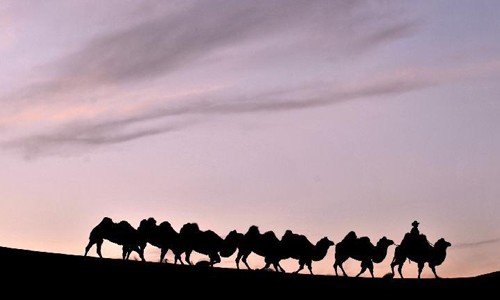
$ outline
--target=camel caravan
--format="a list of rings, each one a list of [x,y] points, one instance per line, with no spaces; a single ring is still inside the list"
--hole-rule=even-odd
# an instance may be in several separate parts
[[[193,251],[209,257],[207,263],[210,267],[221,262],[221,257],[229,258],[237,252],[235,260],[236,268],[240,270],[240,260],[247,269],[252,269],[246,259],[253,253],[260,256],[265,260],[265,266],[261,270],[267,270],[273,267],[278,272],[285,272],[280,262],[286,259],[293,259],[298,261],[298,268],[295,273],[299,272],[307,266],[309,273],[313,274],[312,261],[320,261],[324,259],[330,247],[335,246],[335,259],[333,267],[337,277],[339,267],[344,276],[348,276],[344,269],[343,264],[349,259],[360,261],[361,269],[356,276],[357,278],[367,270],[374,279],[374,264],[380,263],[385,260],[390,246],[396,246],[391,264],[390,278],[394,276],[394,267],[398,266],[398,273],[403,279],[402,268],[407,260],[417,263],[419,279],[426,262],[437,279],[438,277],[435,268],[444,262],[447,248],[452,245],[441,237],[435,244],[431,244],[425,235],[419,232],[417,220],[413,222],[411,231],[405,234],[401,244],[397,245],[385,236],[379,239],[375,245],[366,236],[358,237],[354,231],[349,232],[341,241],[336,244],[327,237],[322,238],[314,244],[306,236],[287,230],[280,240],[273,231],[267,231],[262,234],[257,226],[252,225],[245,234],[239,233],[235,230],[231,231],[223,238],[211,230],[201,230],[197,223],[185,223],[178,233],[167,220],[158,224],[154,218],[143,219],[137,229],[126,221],[114,222],[110,217],[104,217],[100,223],[91,230],[84,255],[86,256],[94,244],[98,255],[102,259],[101,249],[104,239],[122,246],[122,260],[128,260],[132,252],[137,252],[141,260],[145,262],[144,251],[148,243],[160,249],[159,262],[166,262],[165,257],[169,250],[174,254],[174,264],[178,263],[192,265],[190,258]]]

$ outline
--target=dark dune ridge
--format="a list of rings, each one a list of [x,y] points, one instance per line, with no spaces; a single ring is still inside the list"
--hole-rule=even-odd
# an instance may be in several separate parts
[[[225,298],[235,294],[256,295],[296,295],[296,293],[311,295],[331,294],[335,291],[346,290],[354,294],[380,290],[409,290],[418,292],[420,290],[459,290],[482,291],[497,286],[500,282],[500,271],[475,277],[442,279],[421,279],[349,278],[330,275],[318,275],[279,273],[268,271],[241,270],[217,267],[185,266],[154,262],[131,261],[42,252],[4,247],[0,247],[0,271],[3,275],[1,283],[4,292],[12,288],[19,293],[34,291],[39,295],[44,294],[55,296],[77,294],[116,295],[149,294],[153,295],[162,294],[167,298],[169,292],[178,291],[188,297],[201,292],[204,296],[215,295]],[[21,290],[17,287],[21,283]]]

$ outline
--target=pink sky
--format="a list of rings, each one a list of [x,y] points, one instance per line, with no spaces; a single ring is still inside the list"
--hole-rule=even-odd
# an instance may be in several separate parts
[[[307,235],[313,243],[325,236],[338,243],[351,229],[375,242],[384,235],[399,243],[415,219],[421,222],[420,229],[433,242],[442,236],[452,243],[446,261],[436,269],[444,277],[472,276],[500,270],[500,185],[500,99],[500,41],[497,36],[500,29],[498,1],[403,1],[394,6],[385,1],[218,1],[53,1],[31,2],[7,0],[0,3],[0,57],[0,95],[0,246],[82,255],[91,229],[105,216],[137,225],[143,217],[169,221],[176,230],[189,221],[224,235],[234,228],[245,233],[250,225],[258,225],[262,231],[273,230],[279,238],[288,229]],[[324,260],[313,265],[317,274],[333,274],[334,247]],[[388,272],[394,250],[391,246],[387,259],[375,268],[378,277]],[[120,246],[105,242],[103,255],[119,258]],[[346,270],[354,276],[360,263],[348,260]],[[147,260],[158,260],[158,250],[148,246]],[[415,263],[404,267],[407,277],[417,276]],[[223,261],[221,266],[234,267],[234,256]],[[253,253],[252,263],[256,268],[264,262]],[[289,259],[283,266],[293,271],[297,263]],[[432,275],[426,267],[424,277]]]

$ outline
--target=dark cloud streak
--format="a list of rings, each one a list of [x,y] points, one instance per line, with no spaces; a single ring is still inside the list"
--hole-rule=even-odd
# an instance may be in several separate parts
[[[467,243],[462,243],[454,245],[452,246],[455,248],[463,249],[464,248],[472,248],[487,245],[491,244],[498,243],[500,242],[500,238],[496,238],[492,239],[480,241]]]
[[[192,100],[168,107],[153,107],[146,111],[136,115],[108,120],[80,123],[72,123],[48,133],[36,134],[2,143],[2,147],[22,151],[26,157],[35,157],[57,152],[57,148],[66,149],[85,148],[126,142],[146,137],[184,129],[199,121],[184,119],[180,122],[171,118],[175,117],[204,116],[273,112],[304,109],[331,105],[343,101],[380,96],[396,95],[431,86],[435,83],[417,80],[408,81],[400,80],[393,80],[342,92],[336,92],[321,86],[316,96],[292,96],[303,92],[307,94],[314,93],[314,89],[310,87],[288,91],[273,91],[266,94],[255,95],[250,98],[232,96],[229,100],[227,95],[206,95],[213,100]],[[163,123],[173,121],[168,126]],[[154,122],[163,122],[160,126]]]
[[[121,30],[104,34],[88,42],[75,52],[59,59],[46,67],[52,79],[27,86],[13,95],[7,97],[15,100],[36,98],[49,102],[61,98],[56,96],[66,91],[81,90],[111,83],[127,83],[158,78],[180,69],[186,70],[197,67],[201,59],[229,46],[240,46],[250,41],[267,40],[281,41],[284,36],[291,37],[296,40],[296,45],[308,45],[291,49],[268,49],[265,51],[314,51],[315,48],[329,54],[340,51],[347,55],[364,52],[383,43],[387,43],[413,33],[415,22],[402,20],[401,16],[394,16],[381,20],[371,16],[373,7],[357,0],[349,1],[239,1],[222,1],[196,1],[182,9],[149,19],[143,22]]]

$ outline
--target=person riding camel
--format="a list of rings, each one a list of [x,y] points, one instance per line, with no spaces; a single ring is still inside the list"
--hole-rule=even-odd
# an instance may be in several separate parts
[[[412,225],[412,229],[410,230],[410,234],[414,237],[418,237],[420,234],[418,227],[420,223],[419,222],[415,220],[411,225]]]
[[[412,248],[417,247],[421,247],[426,244],[429,244],[427,237],[423,234],[421,234],[418,228],[418,227],[420,223],[419,222],[415,220],[412,224],[412,228],[409,233],[405,234],[405,236],[402,243],[403,244],[407,247]]]

